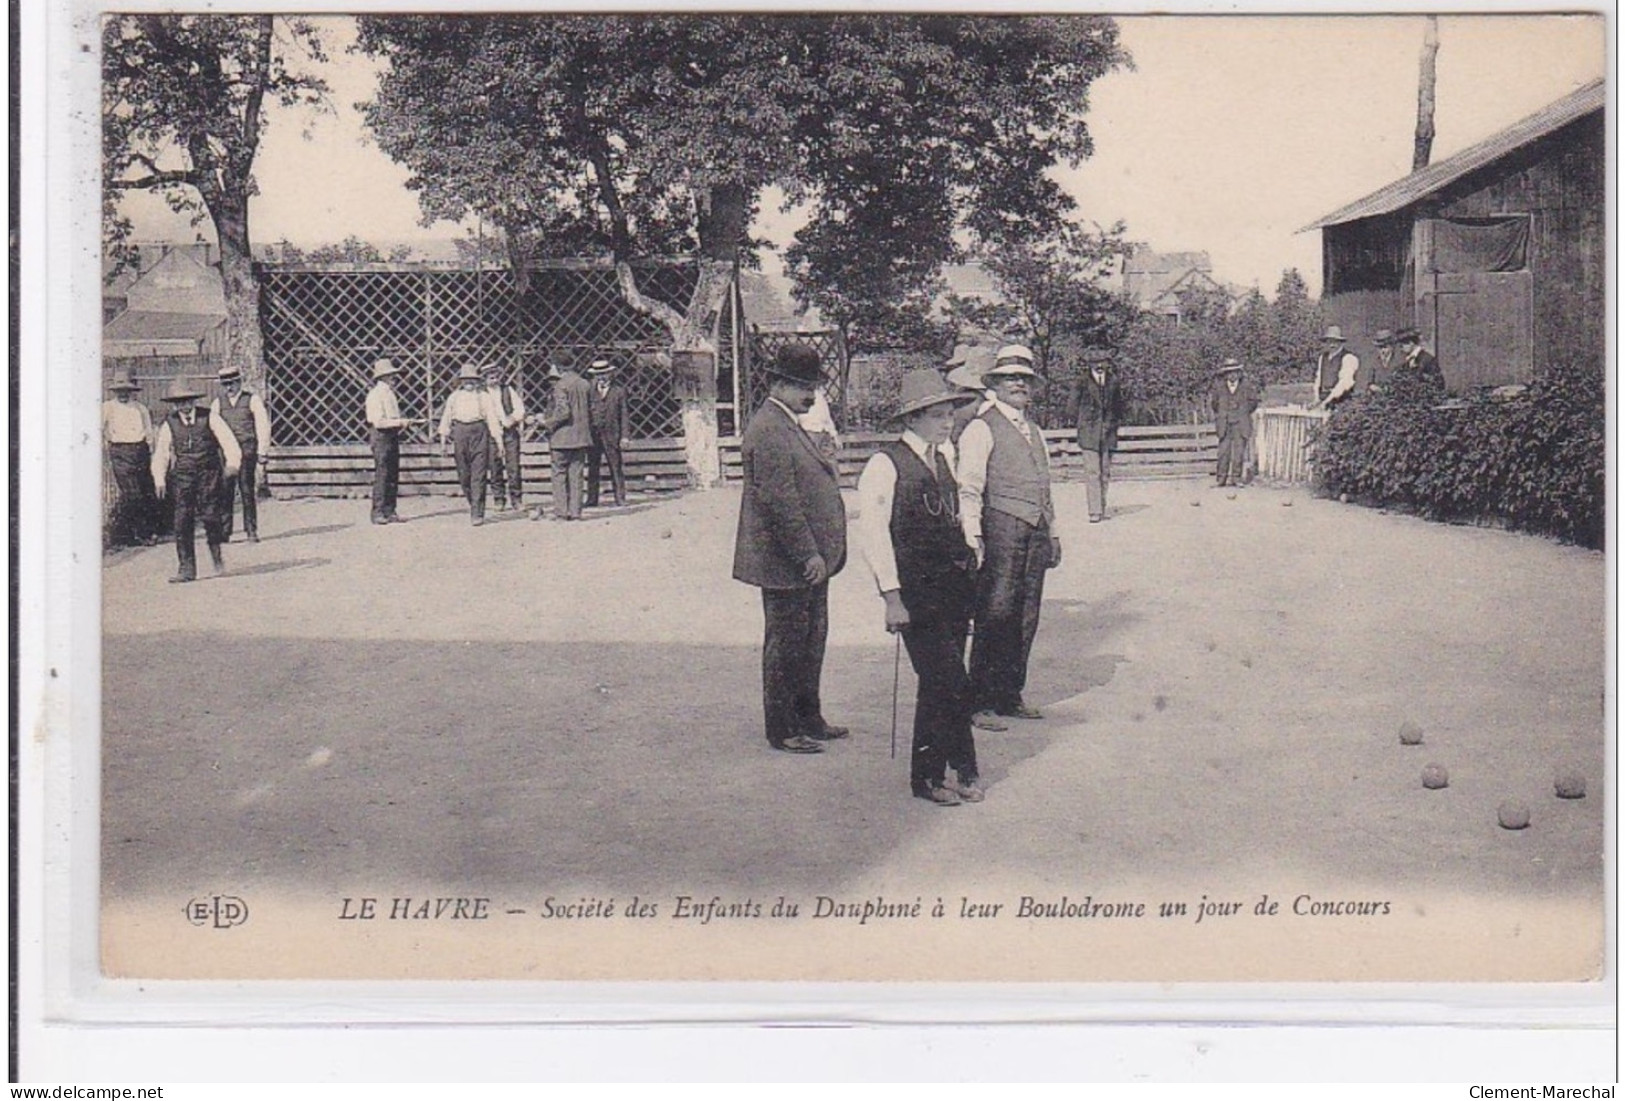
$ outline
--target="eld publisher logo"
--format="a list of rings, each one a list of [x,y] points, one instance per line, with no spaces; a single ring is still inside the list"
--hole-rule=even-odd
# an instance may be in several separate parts
[[[185,906],[184,911],[187,919],[193,926],[226,929],[246,923],[249,913],[247,905],[240,897],[214,895],[190,900]]]

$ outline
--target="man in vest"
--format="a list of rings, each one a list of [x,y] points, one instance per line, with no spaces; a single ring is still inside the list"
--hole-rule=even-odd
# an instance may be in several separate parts
[[[152,463],[152,474],[157,493],[168,496],[173,509],[173,527],[179,564],[171,583],[196,581],[195,527],[201,521],[215,573],[225,570],[221,547],[225,541],[223,480],[238,473],[243,456],[233,431],[196,404],[203,392],[178,377],[171,382],[162,399],[174,408],[159,427]]]
[[[887,631],[901,634],[918,679],[910,772],[912,795],[942,807],[983,801],[971,724],[974,703],[963,657],[976,588],[976,556],[958,520],[958,489],[953,477],[954,447],[950,440],[956,406],[978,402],[978,394],[950,386],[935,370],[911,371],[902,378],[900,402],[894,418],[904,423],[900,439],[889,442],[867,462],[857,485],[859,512],[853,532],[885,604],[884,621]]]
[[[472,364],[466,364],[458,375],[459,386],[447,399],[438,431],[443,454],[449,442],[453,452],[460,486],[469,505],[471,525],[484,525],[486,470],[493,447],[500,445],[502,437],[494,406],[483,390],[481,370]]]
[[[1322,339],[1323,351],[1317,359],[1316,370],[1316,403],[1310,408],[1329,410],[1355,393],[1359,378],[1360,364],[1358,357],[1346,348],[1344,337],[1339,326],[1331,325]]]
[[[103,437],[118,493],[111,520],[111,535],[114,545],[150,545],[158,540],[159,519],[151,466],[154,429],[146,405],[131,399],[140,389],[123,370],[114,375],[108,387],[114,396],[102,406]]]
[[[1082,462],[1090,523],[1100,522],[1106,518],[1107,500],[1112,455],[1117,445],[1119,427],[1126,411],[1124,396],[1115,371],[1110,369],[1113,355],[1108,349],[1086,349],[1083,353],[1085,368],[1078,382],[1075,401],[1077,433],[1076,437]]]
[[[224,526],[226,541],[230,540],[233,530],[233,513],[240,487],[245,537],[251,543],[259,542],[257,519],[257,488],[263,465],[268,462],[271,428],[267,410],[259,395],[243,390],[240,369],[229,366],[220,370],[217,376],[222,392],[209,406],[210,417],[224,423],[237,439],[242,453],[240,474],[226,477],[224,485]]]
[[[609,359],[600,358],[593,361],[588,371],[589,393],[589,419],[591,442],[587,459],[586,506],[596,507],[600,497],[601,464],[607,461],[616,504],[623,507],[628,501],[622,451],[627,436],[626,391],[614,378],[618,368]]]
[[[827,640],[829,579],[840,571],[846,559],[846,518],[835,462],[822,454],[796,419],[811,408],[814,388],[823,380],[818,352],[801,342],[783,345],[768,368],[770,394],[751,419],[741,440],[743,493],[736,537],[733,577],[761,589],[765,624],[762,663],[765,734],[770,747],[787,753],[812,754],[823,752],[823,743],[847,737],[849,730],[826,722],[821,705],[821,677]]]
[[[1054,517],[1046,443],[1038,426],[1025,417],[1035,373],[1032,352],[1021,345],[1001,347],[994,365],[982,376],[994,397],[988,408],[966,426],[957,444],[961,520],[968,543],[977,549],[980,570],[970,671],[977,708],[975,724],[989,730],[1006,729],[999,716],[1039,720],[1043,714],[1023,700],[1031,649],[1039,622],[1045,571],[1061,563],[1061,544],[1053,533]]]
[[[398,492],[401,430],[414,422],[402,416],[398,398],[393,389],[393,379],[400,372],[388,358],[376,360],[372,370],[374,383],[365,400],[365,417],[370,429],[370,442],[374,465],[371,499],[371,523],[378,524],[405,522],[396,513]]]
[[[493,362],[484,368],[485,387],[502,431],[501,444],[494,446],[489,469],[489,478],[498,509],[522,510],[521,427],[526,417],[522,394],[517,386],[503,380],[501,367]]]

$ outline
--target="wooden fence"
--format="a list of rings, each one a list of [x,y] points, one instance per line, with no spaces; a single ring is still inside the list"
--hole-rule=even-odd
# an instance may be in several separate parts
[[[1291,407],[1273,407],[1258,410],[1254,415],[1254,451],[1257,476],[1264,480],[1289,484],[1308,484],[1312,478],[1312,444],[1315,431],[1329,416],[1328,412]]]

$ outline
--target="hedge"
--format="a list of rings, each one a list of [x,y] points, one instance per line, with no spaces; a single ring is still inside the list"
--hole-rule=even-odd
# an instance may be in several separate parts
[[[1604,381],[1595,365],[1557,364],[1521,394],[1508,398],[1482,393],[1441,403],[1437,395],[1399,388],[1364,396],[1339,407],[1327,422],[1316,445],[1316,478],[1322,491],[1443,521],[1494,524],[1595,548],[1603,546],[1606,520],[1606,402]]]

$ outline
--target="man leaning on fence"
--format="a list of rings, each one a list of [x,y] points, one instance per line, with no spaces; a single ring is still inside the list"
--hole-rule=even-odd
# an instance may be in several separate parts
[[[108,387],[114,396],[102,405],[103,438],[117,490],[117,498],[112,510],[110,538],[114,545],[151,545],[157,542],[160,522],[151,466],[154,429],[149,411],[144,404],[132,400],[134,394],[140,391],[127,372],[121,371],[115,374]]]
[[[216,374],[223,393],[209,405],[210,416],[219,420],[231,429],[242,451],[242,463],[238,474],[224,479],[224,520],[226,541],[230,541],[233,530],[233,513],[240,490],[245,538],[252,543],[259,542],[257,515],[257,491],[263,479],[263,466],[268,462],[271,431],[269,415],[260,395],[243,389],[241,370],[229,365]]]
[[[402,417],[398,399],[392,383],[399,371],[388,358],[380,358],[372,368],[374,383],[366,398],[365,413],[370,432],[370,441],[374,464],[371,500],[371,523],[378,524],[405,522],[396,513],[398,493],[401,431],[412,422]]]

